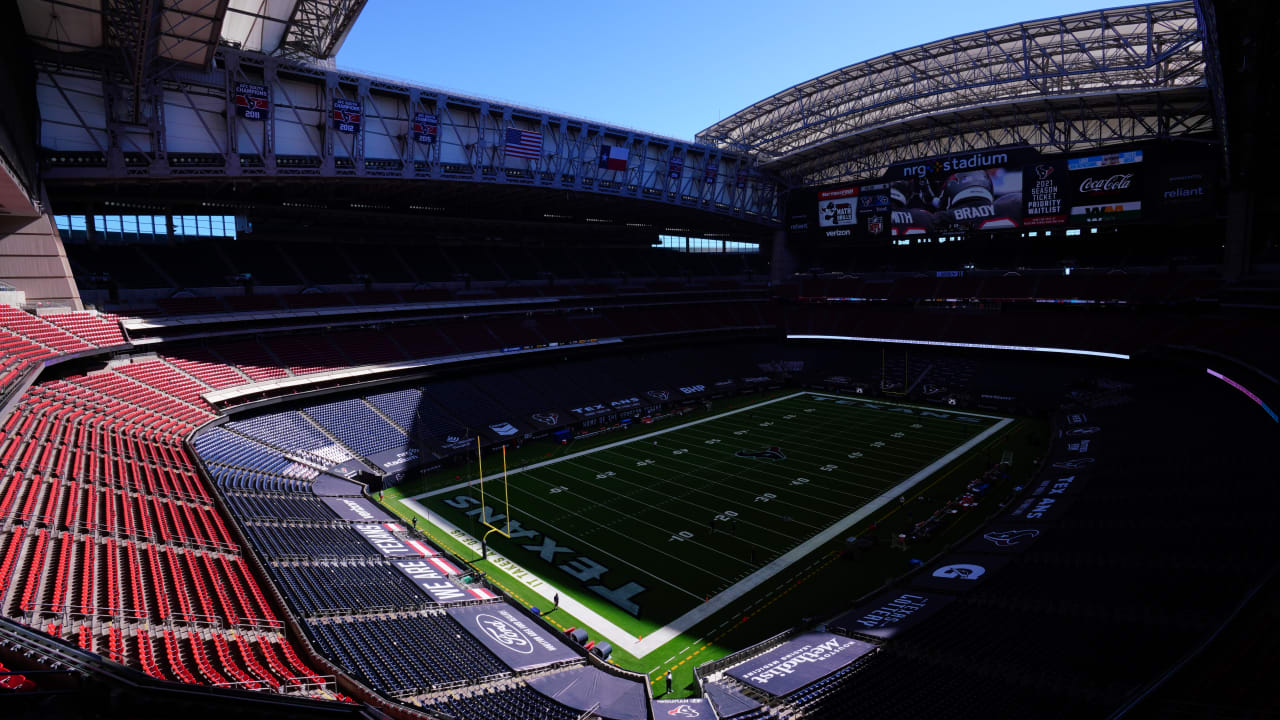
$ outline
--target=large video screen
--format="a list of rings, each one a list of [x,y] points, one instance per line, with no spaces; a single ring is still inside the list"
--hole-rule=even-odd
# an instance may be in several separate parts
[[[1212,171],[1211,155],[1201,152],[1190,160],[1186,154],[1165,148],[1166,161],[1152,165],[1152,149],[1134,149],[1066,155],[1043,155],[1030,148],[1010,148],[898,164],[890,167],[878,181],[792,192],[789,228],[793,235],[864,240],[1018,230],[1024,228],[1081,227],[1162,217],[1166,205],[1183,214],[1209,211]],[[1155,174],[1147,181],[1148,167]]]

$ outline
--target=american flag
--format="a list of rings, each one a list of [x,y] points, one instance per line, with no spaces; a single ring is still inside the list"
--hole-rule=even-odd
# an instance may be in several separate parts
[[[541,156],[542,144],[542,134],[538,132],[520,130],[510,127],[506,132],[504,150],[504,155],[530,159],[537,159]]]

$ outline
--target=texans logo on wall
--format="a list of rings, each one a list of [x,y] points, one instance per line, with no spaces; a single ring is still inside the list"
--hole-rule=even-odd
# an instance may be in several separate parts
[[[531,416],[535,421],[547,425],[556,425],[559,421],[559,417],[558,413],[552,412],[547,412],[543,413],[536,413]]]
[[[646,392],[646,394],[649,398],[660,401],[665,401],[669,399],[669,392],[665,390],[651,390]]]

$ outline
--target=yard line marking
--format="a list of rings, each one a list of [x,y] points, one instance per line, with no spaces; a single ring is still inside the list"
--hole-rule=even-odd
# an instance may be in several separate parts
[[[978,435],[956,447],[949,453],[887,491],[877,499],[860,507],[841,521],[767,564],[748,577],[646,636],[643,641],[629,651],[638,657],[642,657],[714,614],[829,541],[837,537],[858,522],[874,513],[938,470],[960,457],[1014,421],[1009,418],[1004,418]]]
[[[522,508],[521,513],[526,516],[553,529],[561,534],[575,539],[605,554],[615,558],[640,571],[640,568],[620,557],[569,533],[544,520]],[[692,568],[696,569],[705,574],[723,580],[727,580],[722,576],[711,572],[701,565],[697,565],[681,559],[666,552],[661,548],[633,538],[636,543],[644,546],[655,552],[662,554]],[[729,559],[740,562],[740,559],[704,544],[694,541],[690,541],[691,543]],[[670,532],[660,526],[642,519],[635,515],[631,515],[630,520],[656,529],[661,533]],[[541,499],[531,491],[517,485],[513,488],[519,493],[523,493]],[[666,583],[671,587],[678,589],[695,598],[698,595],[673,585]],[[615,493],[618,499],[631,500],[630,496]],[[578,493],[568,490],[565,494],[574,495],[588,499]],[[641,570],[650,576],[663,580],[652,573]],[[606,503],[594,503],[593,507],[601,506]],[[553,469],[563,475],[569,475],[562,471]],[[584,516],[579,519],[589,519]]]
[[[508,476],[579,457],[633,442],[649,439],[690,427],[714,421],[750,410],[805,395],[816,394],[804,391],[765,401],[661,430],[651,432],[640,436],[614,442],[555,458],[508,470]],[[457,490],[470,485],[473,481],[466,481],[433,491],[425,492],[405,499],[415,500]],[[498,472],[484,477],[483,481],[502,477],[504,473]]]
[[[995,419],[1000,417],[965,411],[940,411],[934,408],[889,401],[873,401],[833,394],[813,391],[799,391],[788,395],[764,401],[679,425],[607,444],[513,469],[507,471],[508,476],[627,444],[656,437],[687,428],[692,427],[799,397],[810,396],[821,396],[873,405],[885,405],[907,407],[934,412],[945,412],[950,414]],[[416,500],[454,491],[471,485],[476,480],[467,480],[453,485],[411,496],[405,499]],[[502,477],[503,473],[498,472],[482,477],[486,481]],[[940,420],[946,418],[930,418]]]

